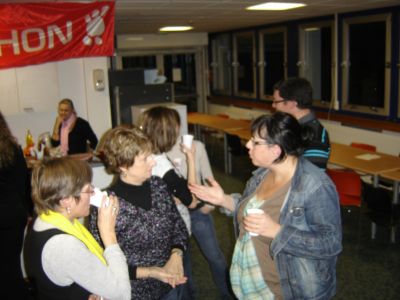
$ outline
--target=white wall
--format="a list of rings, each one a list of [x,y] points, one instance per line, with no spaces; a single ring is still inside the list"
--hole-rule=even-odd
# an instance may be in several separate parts
[[[378,153],[379,152],[390,154],[396,156],[400,154],[400,133],[387,131],[378,132],[360,129],[342,125],[338,122],[326,120],[321,120],[321,122],[326,128],[329,131],[330,141],[345,144],[349,144],[352,142],[358,142],[376,145]],[[240,108],[232,106],[219,105],[210,103],[208,106],[210,114],[216,114],[220,113],[227,114],[231,117],[238,119],[242,118],[247,119],[253,119],[258,116],[270,112],[265,110],[260,110]]]
[[[74,103],[77,112],[79,116],[87,120],[91,125],[98,138],[108,129],[111,127],[111,112],[108,85],[108,58],[104,57],[96,57],[94,58],[88,58],[72,59],[59,62],[50,63],[34,66],[19,68],[17,73],[21,73],[21,68],[26,77],[31,76],[33,83],[37,79],[39,69],[43,74],[47,67],[47,71],[57,77],[52,84],[58,84],[57,89],[52,88],[54,97],[45,108],[42,107],[38,110],[24,111],[23,109],[15,110],[15,104],[16,98],[10,103],[2,103],[2,111],[5,116],[10,128],[21,144],[24,146],[26,130],[30,129],[35,141],[39,134],[46,131],[52,132],[55,118],[57,114],[57,105],[60,99],[65,98],[70,98]],[[105,80],[105,91],[96,91],[94,87],[92,73],[93,69],[100,69],[104,70]],[[35,101],[48,97],[49,89],[41,86],[35,90]],[[25,90],[24,85],[19,85],[15,84],[13,93],[18,96]],[[4,70],[0,70],[0,77],[10,73],[13,74],[18,69],[8,69]],[[5,105],[13,105],[11,110],[6,113]]]

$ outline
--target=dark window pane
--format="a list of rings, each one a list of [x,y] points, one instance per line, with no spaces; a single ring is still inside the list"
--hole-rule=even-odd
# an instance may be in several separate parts
[[[264,59],[266,63],[264,70],[264,95],[273,95],[273,85],[280,80],[284,79],[285,75],[284,68],[284,63],[285,59],[284,54],[284,32],[278,32],[276,33],[268,33],[264,34]]]
[[[349,82],[349,103],[373,107],[384,108],[384,85],[386,33],[386,25],[385,21],[379,21],[366,24],[351,24],[349,27],[349,49],[350,53]]]
[[[176,54],[172,55],[164,55],[164,68],[165,74],[164,74],[167,78],[167,82],[174,82],[174,91],[175,101],[182,104],[186,104],[188,107],[188,111],[196,111],[197,96],[196,83],[196,79],[195,58],[194,54]],[[180,80],[174,81],[173,74],[176,68],[175,72],[180,72]]]
[[[212,50],[212,64],[210,70],[210,80],[212,89],[215,94],[228,95],[231,93],[232,86],[231,81],[232,83],[231,64],[232,60],[231,53],[231,47],[230,45],[231,41],[229,35],[225,34],[216,37],[211,40]]]
[[[154,56],[134,56],[130,57],[122,57],[122,63],[123,69],[136,68],[151,69],[155,69],[156,67],[156,57]]]
[[[254,82],[253,63],[253,36],[237,36],[237,51],[238,55],[237,60],[239,62],[239,66],[237,71],[238,73],[238,92],[254,93],[253,86]]]
[[[321,71],[321,92],[319,100],[327,102],[331,102],[332,88],[332,72],[331,68],[332,62],[332,32],[330,27],[326,27],[321,29],[321,60],[320,65]]]

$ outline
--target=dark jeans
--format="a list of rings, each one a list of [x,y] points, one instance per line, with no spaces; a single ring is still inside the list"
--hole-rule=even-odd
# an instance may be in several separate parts
[[[167,295],[166,295],[161,298],[161,300],[176,300],[180,299],[178,297],[178,293],[177,288],[172,289]]]
[[[192,234],[209,265],[212,274],[213,280],[218,289],[222,299],[229,299],[233,298],[232,294],[230,290],[229,275],[225,258],[219,246],[212,217],[210,214],[203,214],[200,210],[190,211],[191,220]]]
[[[27,220],[27,216],[22,214],[14,219],[12,223],[4,224],[0,224],[0,235],[2,239],[2,245],[0,248],[0,255],[2,262],[0,272],[2,279],[1,299],[10,300],[16,299],[20,300],[30,299],[27,284],[23,277],[21,267],[21,253],[23,245],[24,231]]]
[[[192,267],[191,262],[190,243],[189,241],[187,249],[184,253],[183,260],[184,273],[187,278],[187,282],[184,284],[180,285],[175,289],[177,289],[178,299],[181,300],[191,300],[196,299],[195,293],[195,289],[193,281]]]

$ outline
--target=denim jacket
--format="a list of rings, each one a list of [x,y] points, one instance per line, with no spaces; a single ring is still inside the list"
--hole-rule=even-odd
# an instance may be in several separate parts
[[[338,196],[334,185],[325,172],[321,170],[303,158],[300,157],[291,185],[287,199],[282,208],[279,221],[281,228],[278,234],[272,241],[269,252],[275,261],[279,275],[284,299],[330,299],[336,294],[336,265],[337,257],[342,249],[341,241],[342,237],[341,220]],[[260,168],[255,171],[246,186],[243,195],[232,194],[235,204],[234,220],[236,236],[238,233],[238,227],[236,215],[240,202],[255,192],[267,173],[268,169]]]

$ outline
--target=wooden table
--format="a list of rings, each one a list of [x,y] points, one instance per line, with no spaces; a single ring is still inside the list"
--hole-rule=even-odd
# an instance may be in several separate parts
[[[250,123],[248,128],[232,129],[228,129],[224,131],[229,134],[238,136],[241,139],[247,141],[252,137],[250,127]]]
[[[187,117],[188,123],[194,125],[195,136],[199,139],[201,135],[201,127],[207,127],[216,130],[221,131],[224,135],[224,165],[225,171],[228,175],[231,171],[231,161],[230,154],[228,150],[227,133],[231,130],[237,130],[250,127],[250,121],[239,120],[235,119],[226,118],[214,115],[205,114],[199,113],[189,113]]]
[[[377,152],[371,152],[366,150],[353,147],[346,145],[335,143],[331,143],[331,152],[329,162],[336,165],[373,175],[374,181],[374,185],[377,186],[380,173],[393,170],[400,169],[400,158],[395,156]]]
[[[373,175],[373,183],[376,188],[378,185],[379,177],[389,179],[394,181],[393,188],[393,196],[392,205],[398,204],[398,193],[400,177],[400,157],[399,157],[377,152],[372,152],[345,145],[335,143],[331,143],[331,154],[329,162],[347,168]],[[391,242],[395,242],[396,227],[392,226],[390,235]],[[367,158],[371,159],[362,159],[362,157]]]

